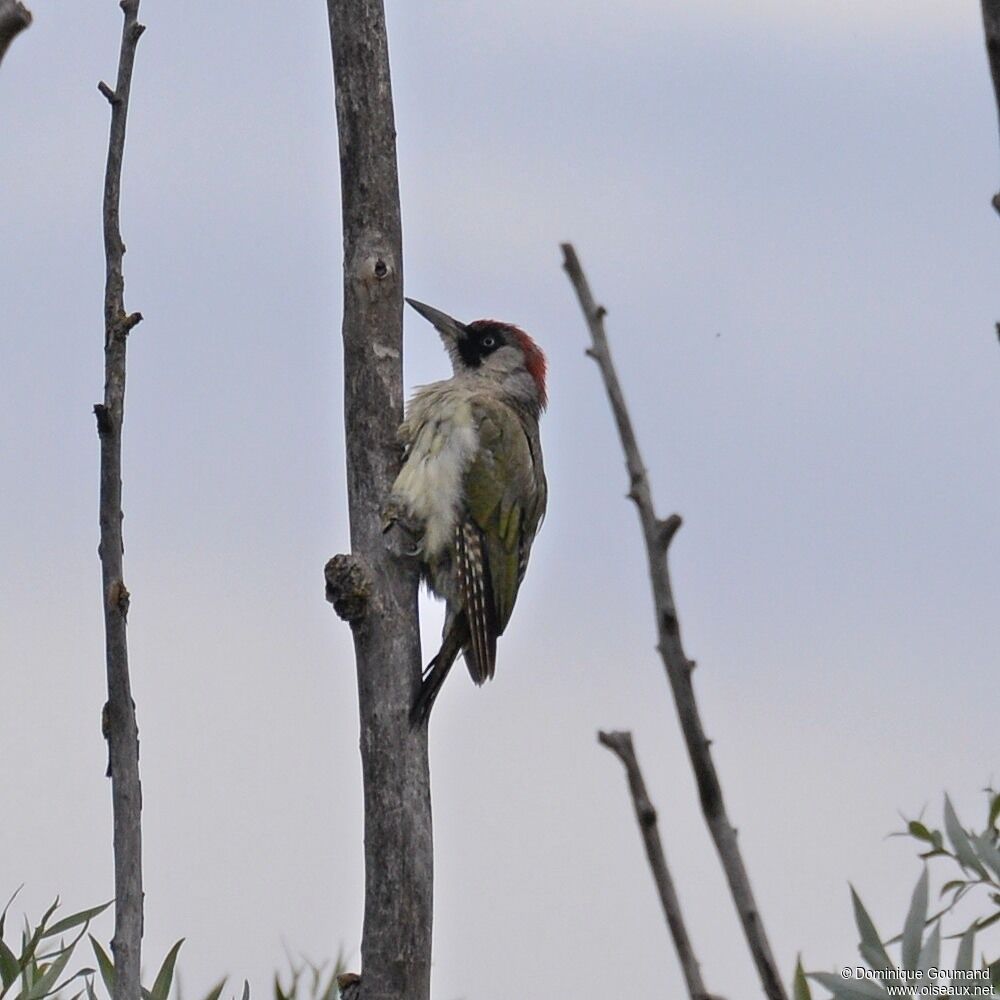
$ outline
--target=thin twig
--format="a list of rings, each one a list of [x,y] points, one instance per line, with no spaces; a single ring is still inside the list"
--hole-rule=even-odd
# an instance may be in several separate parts
[[[111,105],[111,121],[103,203],[103,217],[106,266],[105,307],[105,382],[103,402],[94,406],[100,441],[100,555],[103,583],[108,701],[105,711],[112,788],[115,885],[115,928],[112,946],[116,973],[112,1000],[139,1000],[143,903],[141,857],[141,792],[137,725],[129,673],[126,622],[130,596],[123,580],[121,448],[126,372],[126,348],[129,331],[142,319],[139,313],[125,314],[122,261],[125,250],[120,231],[119,210],[122,166],[131,80],[137,41],[145,28],[137,21],[139,0],[121,0],[124,17],[117,80],[114,90],[102,83],[99,88]]]
[[[1000,116],[1000,0],[982,0],[982,6],[985,40],[988,58],[999,116]],[[1000,191],[992,198],[992,203],[997,212],[1000,213]]]
[[[358,684],[364,797],[365,895],[360,996],[369,1000],[425,1000],[429,997],[432,923],[433,853],[426,727],[410,727],[407,717],[422,675],[417,607],[417,570],[414,560],[396,558],[385,543],[380,512],[398,471],[401,456],[395,435],[402,418],[402,241],[393,108],[383,0],[328,0],[340,157],[344,251],[344,395],[348,493],[352,554],[331,559],[326,570],[327,593],[336,610],[352,624]]]
[[[702,980],[700,967],[689,938],[679,900],[666,860],[657,826],[657,813],[649,798],[643,777],[635,755],[631,732],[603,732],[598,733],[598,741],[614,753],[624,765],[637,820],[644,843],[647,856],[691,1000],[713,1000]]]
[[[27,28],[32,22],[32,16],[29,10],[18,0],[0,0],[0,60],[1,62],[11,42],[19,33]]]
[[[764,992],[772,1000],[787,999],[763,926],[739,847],[736,832],[727,816],[721,788],[695,699],[691,676],[695,664],[684,654],[666,557],[669,545],[682,521],[677,514],[661,521],[655,514],[650,485],[611,356],[604,328],[605,309],[596,304],[572,244],[562,244],[565,268],[578,297],[593,341],[588,353],[597,363],[604,381],[624,451],[630,482],[629,498],[635,502],[642,526],[655,606],[659,650],[667,675],[698,788],[702,810],[718,853]]]

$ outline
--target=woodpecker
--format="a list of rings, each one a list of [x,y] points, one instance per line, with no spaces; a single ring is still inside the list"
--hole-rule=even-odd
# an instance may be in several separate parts
[[[432,307],[408,298],[407,302],[436,328],[453,365],[453,377],[418,388],[407,407],[405,419],[398,432],[405,456],[386,508],[385,530],[398,521],[413,534],[422,577],[431,592],[447,602],[441,649],[428,665],[410,715],[414,725],[426,723],[437,695],[460,651],[477,686],[494,677],[497,639],[507,627],[528,562],[531,547],[545,512],[547,492],[539,434],[539,418],[547,403],[545,356],[529,334],[510,324],[484,319],[465,324]]]

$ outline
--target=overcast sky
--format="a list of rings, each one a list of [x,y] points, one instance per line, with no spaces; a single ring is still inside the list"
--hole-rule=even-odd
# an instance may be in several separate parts
[[[848,882],[856,884],[885,935],[898,931],[919,865],[909,844],[884,837],[925,805],[936,822],[946,788],[969,823],[981,821],[983,784],[1000,778],[997,729],[1000,577],[997,220],[988,203],[998,184],[997,129],[976,1],[556,2],[552,0],[387,0],[403,203],[406,292],[467,320],[486,315],[524,325],[549,353],[551,406],[542,424],[551,504],[491,685],[479,691],[457,671],[440,697],[431,729],[436,868],[435,998],[674,997],[682,987],[616,761],[594,741],[597,728],[632,728],[708,987],[732,1000],[761,995],[701,815],[655,643],[643,554],[614,429],[557,243],[573,240],[600,300],[661,513],[686,518],[672,550],[675,591],[702,712],[769,935],[786,981],[800,949],[812,969],[856,961]],[[124,464],[130,646],[143,754],[147,971],[184,935],[180,974],[191,997],[228,972],[264,997],[284,950],[358,960],[363,881],[356,694],[350,633],[324,602],[322,564],[348,545],[341,410],[339,185],[329,43],[324,4],[146,3],[133,87],[124,176],[126,305],[146,318],[131,336]],[[0,70],[0,392],[0,567],[0,896],[25,883],[18,906],[35,916],[55,894],[77,909],[112,895],[111,811],[99,712],[105,699],[97,521],[98,445],[91,408],[101,394],[103,261],[99,216],[109,111],[95,84],[115,77],[121,18],[117,3],[34,1],[35,24],[14,42]],[[449,365],[430,326],[407,314],[406,385],[446,376]],[[440,611],[425,618],[424,651],[435,648]]]

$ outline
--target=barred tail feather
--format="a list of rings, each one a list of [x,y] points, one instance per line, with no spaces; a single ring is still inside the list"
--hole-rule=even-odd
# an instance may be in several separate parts
[[[476,526],[467,521],[455,527],[455,544],[458,582],[465,617],[468,624],[469,639],[463,650],[466,663],[473,681],[480,685],[494,676],[495,671],[497,636],[498,632],[494,597],[487,557],[481,534]]]

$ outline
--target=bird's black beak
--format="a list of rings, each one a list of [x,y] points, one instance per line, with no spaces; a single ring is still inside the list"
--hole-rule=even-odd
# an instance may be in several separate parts
[[[437,309],[410,298],[406,298],[406,302],[434,326],[445,341],[446,345],[455,345],[467,336],[468,331],[466,325]]]

